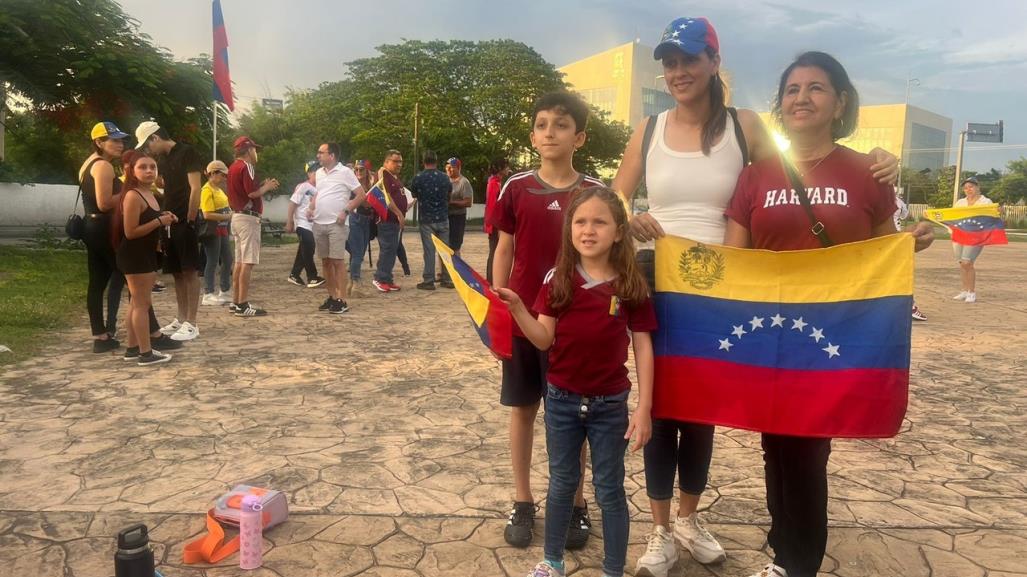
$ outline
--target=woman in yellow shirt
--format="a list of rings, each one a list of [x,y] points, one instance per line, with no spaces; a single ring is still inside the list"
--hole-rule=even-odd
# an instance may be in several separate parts
[[[208,164],[206,171],[208,180],[201,190],[200,209],[207,224],[206,231],[200,238],[206,257],[204,273],[205,293],[201,301],[202,305],[224,305],[231,301],[231,276],[233,265],[233,255],[229,240],[229,226],[231,211],[227,196],[223,189],[226,181],[228,169],[222,161],[216,160]],[[215,273],[220,265],[220,292],[214,292]]]

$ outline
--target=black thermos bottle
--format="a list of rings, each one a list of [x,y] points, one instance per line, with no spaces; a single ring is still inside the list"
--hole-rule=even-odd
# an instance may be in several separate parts
[[[154,554],[149,544],[148,529],[144,524],[136,524],[119,531],[117,538],[117,551],[115,555],[115,577],[154,577],[155,571]]]

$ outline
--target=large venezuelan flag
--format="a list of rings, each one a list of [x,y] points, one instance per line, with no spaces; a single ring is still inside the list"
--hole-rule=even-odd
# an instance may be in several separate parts
[[[497,355],[508,360],[512,354],[512,318],[507,306],[496,294],[491,291],[488,283],[480,274],[475,271],[436,236],[432,235],[432,240],[455,286],[456,291],[465,305],[471,317],[473,325],[483,343]]]
[[[897,433],[906,410],[909,372],[914,241],[908,233],[816,250],[778,252],[729,248],[669,237],[657,241],[655,304],[660,327],[654,335],[655,373],[653,416],[788,435],[822,437],[890,437]]]
[[[982,245],[1008,244],[1007,238],[997,205],[990,204],[986,205],[948,208],[942,209],[928,208],[924,214],[926,218],[947,228],[951,234],[951,240],[956,243],[975,246]]]

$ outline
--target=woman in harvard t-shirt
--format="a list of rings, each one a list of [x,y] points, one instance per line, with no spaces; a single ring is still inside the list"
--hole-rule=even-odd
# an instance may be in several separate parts
[[[843,67],[832,57],[818,51],[801,54],[782,74],[773,111],[791,142],[790,155],[809,197],[812,210],[833,243],[846,243],[894,233],[895,197],[891,186],[874,181],[868,156],[836,144],[835,140],[850,135],[856,127],[859,107],[858,95]],[[762,434],[766,474],[767,503],[773,524],[767,538],[775,553],[774,562],[755,575],[762,577],[814,577],[821,565],[827,542],[827,463],[831,448],[831,439]],[[821,248],[821,239],[811,231],[811,222],[778,157],[756,162],[742,171],[732,200],[726,212],[728,218],[725,245],[779,251]],[[921,223],[910,228],[919,251],[933,240],[930,225]]]

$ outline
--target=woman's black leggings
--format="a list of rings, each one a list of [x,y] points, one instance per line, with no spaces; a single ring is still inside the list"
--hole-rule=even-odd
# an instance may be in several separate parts
[[[124,282],[123,278],[116,279],[112,282],[114,275],[120,276],[115,263],[115,254],[109,239],[109,230],[106,217],[99,219],[86,217],[85,240],[87,255],[88,281],[86,304],[93,336],[99,336],[105,333],[113,334],[116,329],[117,314]],[[104,315],[104,293],[110,286],[108,297],[108,313],[106,321]]]

